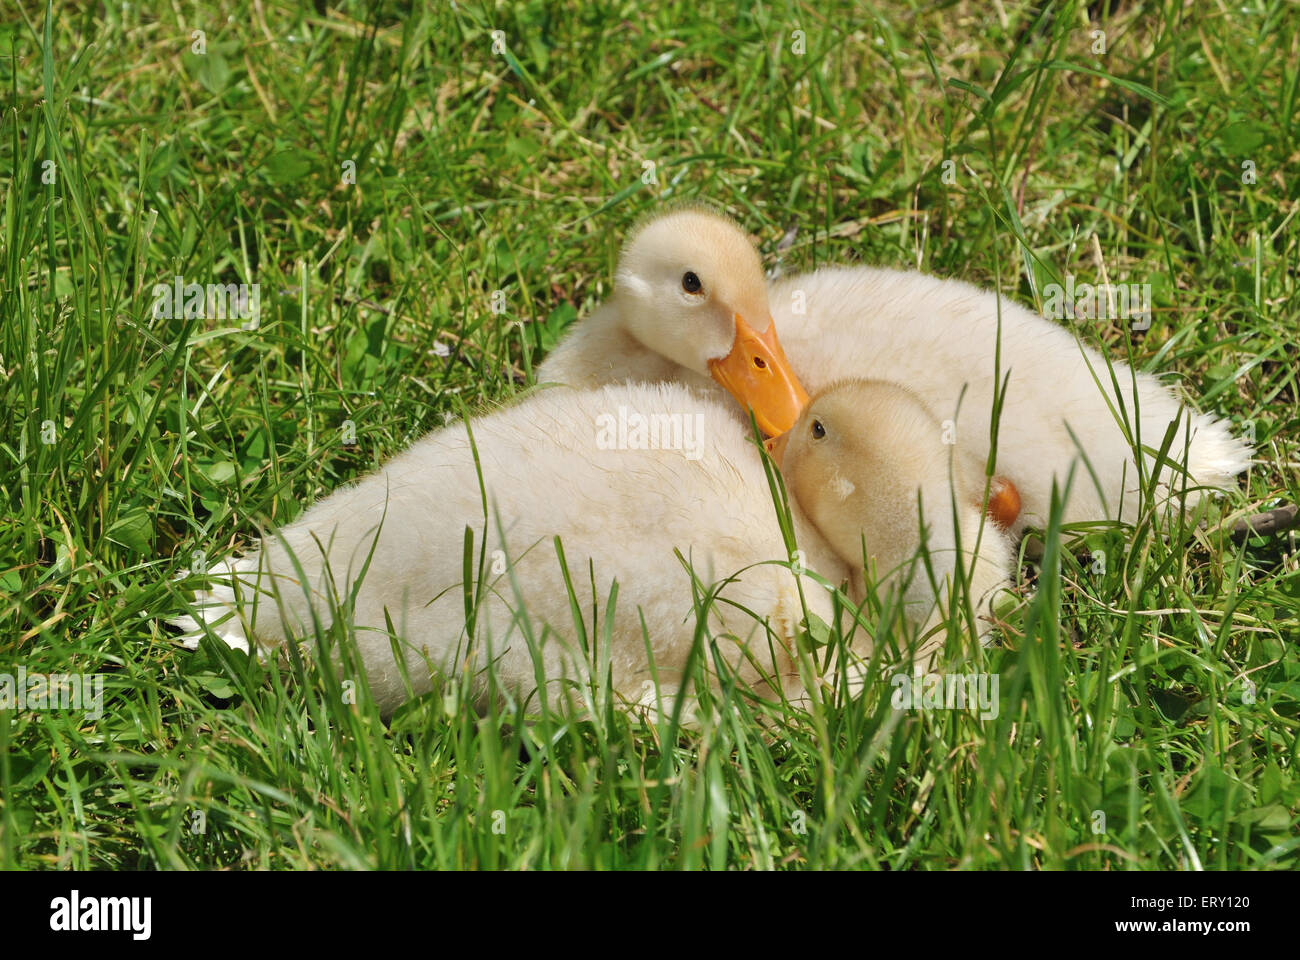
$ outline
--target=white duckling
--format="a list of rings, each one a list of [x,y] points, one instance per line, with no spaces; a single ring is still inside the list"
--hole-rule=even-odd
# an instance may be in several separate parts
[[[482,471],[482,490],[466,425],[459,422],[423,438],[376,473],[331,495],[226,569],[243,587],[219,586],[200,598],[195,613],[233,647],[252,637],[271,648],[294,636],[312,636],[312,614],[326,627],[332,622],[330,597],[346,598],[355,589],[351,618],[372,694],[386,715],[407,697],[385,624],[391,617],[416,694],[429,690],[432,672],[475,671],[480,692],[490,664],[500,689],[524,699],[535,695],[538,679],[524,621],[538,646],[552,706],[564,707],[561,688],[568,683],[575,702],[584,702],[588,677],[603,680],[607,666],[618,699],[650,706],[656,695],[646,647],[648,637],[660,689],[671,705],[697,630],[691,576],[673,552],[680,549],[705,589],[734,576],[708,605],[708,631],[743,682],[766,696],[800,683],[795,642],[803,612],[799,584],[789,568],[762,562],[787,560],[759,451],[740,423],[730,398],[702,395],[680,384],[611,386],[587,391],[546,390],[469,423]],[[801,543],[807,566],[839,583],[848,573],[814,534]],[[476,567],[468,591],[487,581],[472,626],[467,626],[464,545],[467,526],[472,531]],[[554,543],[560,537],[592,655],[584,653]],[[831,616],[829,592],[804,574],[801,587],[809,608],[825,621]],[[174,622],[192,633],[186,642],[197,646],[199,624],[184,617]],[[477,569],[478,548],[487,541],[486,569]]]
[[[762,299],[752,288],[759,265],[747,238],[733,222],[702,209],[675,210],[638,228],[620,257],[617,289],[609,304],[578,325],[539,369],[538,380],[583,385],[629,379],[699,381],[705,369],[754,410],[762,429],[776,435],[793,423],[803,396],[846,378],[877,378],[904,384],[941,420],[951,421],[970,454],[987,461],[997,375],[1009,378],[999,423],[996,469],[1019,489],[1023,510],[1013,529],[1046,522],[1053,480],[1062,485],[1082,447],[1097,481],[1080,465],[1063,517],[1066,522],[1136,517],[1139,481],[1132,446],[1116,417],[1122,407],[1143,447],[1158,447],[1171,421],[1184,418],[1169,455],[1189,472],[1188,487],[1226,488],[1248,464],[1252,450],[1215,417],[1188,410],[1158,378],[1114,361],[1115,388],[1103,357],[1062,327],[998,295],[962,282],[889,269],[831,267],[777,281]],[[750,352],[741,326],[724,361],[709,364],[724,348],[723,323],[692,326],[692,316],[722,317],[730,311],[734,278],[743,276],[748,313],[758,317],[771,304],[774,321],[764,334],[767,355]],[[690,275],[702,282],[693,302],[672,323],[661,325],[654,306],[685,284]],[[780,382],[763,389],[741,378],[774,367]],[[1160,476],[1164,491],[1182,488],[1182,474],[1166,465]],[[1001,364],[994,367],[1001,318]],[[1144,455],[1144,468],[1151,471],[1155,457]]]

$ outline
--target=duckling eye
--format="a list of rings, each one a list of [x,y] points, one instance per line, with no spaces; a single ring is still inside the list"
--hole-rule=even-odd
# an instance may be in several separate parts
[[[812,435],[814,439],[822,439],[825,435],[825,430],[823,424],[818,420],[813,420],[811,428]]]
[[[697,274],[692,271],[687,271],[682,278],[682,286],[684,291],[694,294],[699,292],[702,288],[702,284]]]

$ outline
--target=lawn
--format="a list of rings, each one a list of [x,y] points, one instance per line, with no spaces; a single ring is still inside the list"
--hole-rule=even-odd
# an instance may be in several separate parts
[[[1236,518],[1297,500],[1300,8],[1281,0],[1239,2],[760,4],[251,2],[44,4],[18,0],[0,22],[0,501],[0,675],[83,675],[104,686],[97,709],[0,709],[0,868],[771,868],[1172,870],[1300,869],[1300,574],[1291,533],[1234,539],[1224,531]],[[881,264],[970,280],[1042,311],[1045,285],[1065,280],[1150,284],[1151,324],[1074,319],[1082,340],[1169,378],[1256,443],[1258,463],[1202,517],[1042,531],[1043,555],[1020,564],[1021,607],[996,648],[970,650],[967,668],[1000,678],[998,714],[893,709],[886,675],[860,695],[769,707],[730,693],[717,721],[692,731],[611,712],[585,719],[474,713],[456,682],[381,721],[349,661],[345,630],[321,639],[344,650],[342,674],[299,656],[264,664],[211,643],[189,653],[159,621],[185,611],[175,576],[214,564],[446,421],[519,395],[566,327],[609,295],[620,240],[640,216],[678,200],[713,202],[757,238],[766,265],[790,273],[828,263]],[[175,279],[235,290],[225,319],[156,307]]]

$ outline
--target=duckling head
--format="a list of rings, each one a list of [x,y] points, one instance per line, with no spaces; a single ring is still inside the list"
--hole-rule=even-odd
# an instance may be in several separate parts
[[[628,239],[622,251],[616,278],[615,298],[624,327],[642,345],[699,374],[712,377],[747,408],[753,408],[759,427],[771,436],[788,431],[809,400],[780,347],[768,303],[765,279],[757,252],[744,232],[730,220],[703,209],[683,208],[650,219]]]
[[[813,400],[790,432],[767,444],[782,471],[788,489],[821,534],[841,558],[851,564],[861,563],[864,538],[868,551],[882,558],[910,555],[918,539],[917,496],[923,486],[948,483],[948,446],[939,422],[912,392],[896,384],[879,381],[850,381],[830,387]],[[959,495],[966,496],[967,477],[957,476]]]
[[[884,548],[900,547],[916,538],[917,490],[928,489],[932,497],[941,494],[950,482],[960,502],[983,509],[998,528],[1012,529],[1022,506],[1017,486],[1006,477],[994,476],[984,502],[985,477],[982,463],[958,450],[949,465],[952,438],[917,395],[900,385],[886,381],[852,380],[833,385],[814,398],[790,432],[767,441],[767,448],[782,471],[788,489],[842,559],[854,564],[861,559],[861,532],[867,529]]]

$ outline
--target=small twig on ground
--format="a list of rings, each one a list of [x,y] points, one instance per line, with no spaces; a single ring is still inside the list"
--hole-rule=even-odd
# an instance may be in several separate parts
[[[1238,543],[1253,535],[1267,535],[1280,533],[1293,528],[1300,522],[1300,508],[1292,503],[1240,519],[1233,524],[1231,538]]]

